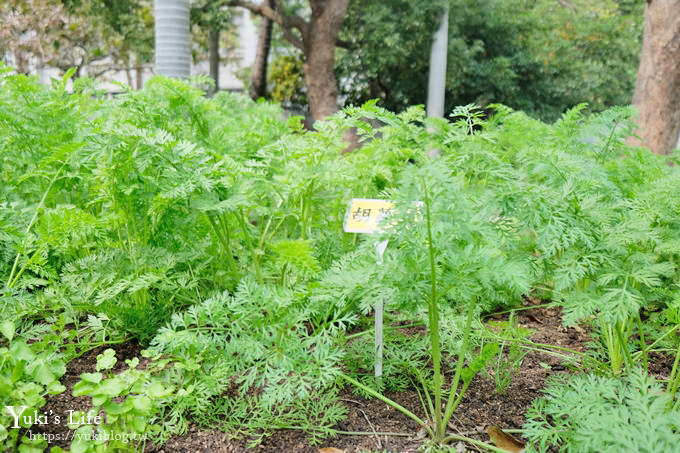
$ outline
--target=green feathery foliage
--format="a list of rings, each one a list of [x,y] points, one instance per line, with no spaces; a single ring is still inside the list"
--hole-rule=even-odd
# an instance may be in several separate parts
[[[635,369],[624,379],[619,379],[590,375],[564,377],[554,380],[545,392],[546,396],[534,402],[527,414],[524,434],[530,441],[527,451],[550,451],[551,447],[571,452],[616,451],[654,452],[675,450],[680,440],[680,409],[677,404],[673,407],[674,397],[663,392],[661,385],[647,375],[640,369]]]
[[[515,307],[530,293],[563,305],[566,323],[592,322],[613,375],[633,370],[637,361],[645,368],[649,349],[677,347],[680,249],[680,170],[661,157],[624,143],[632,128],[629,108],[614,108],[596,116],[585,116],[581,105],[550,126],[499,104],[483,113],[472,104],[455,108],[449,121],[427,118],[421,106],[393,114],[371,103],[339,112],[305,131],[296,117],[284,122],[279,107],[223,92],[208,100],[194,82],[154,78],[140,91],[129,90],[114,99],[103,99],[89,80],[79,79],[67,90],[69,75],[45,88],[32,78],[0,70],[0,311],[15,321],[17,336],[42,335],[71,358],[94,346],[135,337],[150,348],[158,378],[177,390],[159,412],[162,437],[185,428],[188,420],[257,437],[274,429],[296,426],[318,437],[329,434],[344,411],[337,405],[338,379],[345,364],[351,379],[367,386],[367,359],[345,354],[347,348],[364,346],[347,340],[346,330],[365,323],[379,297],[388,316],[407,317],[427,327],[433,349],[388,335],[385,376],[387,388],[403,388],[411,380],[451,401],[443,415],[450,417],[457,390],[463,391],[488,358],[492,343],[477,356],[468,331],[480,328],[479,313]],[[350,198],[393,199],[397,213],[378,235],[346,235],[341,228]],[[443,354],[457,355],[460,389],[441,390],[440,373],[429,369]],[[356,126],[362,147],[343,155],[346,128]],[[376,265],[375,239],[390,239],[382,265]],[[675,366],[667,391],[677,393],[680,371]],[[646,321],[642,313],[657,310],[658,325]],[[411,361],[408,379],[396,375]],[[438,160],[427,156],[434,148],[442,151]]]

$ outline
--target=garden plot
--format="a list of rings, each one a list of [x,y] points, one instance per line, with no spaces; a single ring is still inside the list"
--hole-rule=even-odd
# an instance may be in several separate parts
[[[499,451],[484,431],[490,426],[512,431],[540,451],[568,446],[572,451],[636,450],[667,451],[679,442],[679,282],[680,173],[663,158],[624,143],[631,129],[630,110],[617,108],[596,116],[583,116],[581,105],[550,126],[503,106],[456,108],[450,121],[426,118],[419,106],[395,115],[372,104],[346,109],[306,132],[297,117],[282,123],[279,107],[222,93],[209,100],[190,83],[158,78],[113,100],[103,100],[89,80],[78,79],[68,94],[65,78],[45,89],[28,77],[4,74],[0,82],[0,335],[0,404],[14,409],[0,413],[0,440],[7,451],[173,451],[316,450],[326,446],[348,451],[445,451],[450,447]],[[390,200],[394,205],[388,228],[363,236],[343,232],[346,206],[354,198]],[[374,378],[374,306],[382,300],[385,319],[383,378]],[[356,127],[365,146],[344,155],[342,137],[348,127]],[[381,265],[376,265],[375,241],[389,240]],[[372,117],[384,124],[378,135],[363,119]],[[61,422],[67,411],[80,411],[70,427]],[[19,420],[17,407],[37,416]],[[427,155],[434,147],[443,151],[437,160]],[[599,394],[591,406],[574,404]],[[56,433],[70,433],[71,439],[56,441]]]

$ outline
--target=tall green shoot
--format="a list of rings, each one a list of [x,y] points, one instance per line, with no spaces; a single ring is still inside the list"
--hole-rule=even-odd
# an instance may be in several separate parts
[[[512,251],[498,248],[501,241],[487,211],[488,207],[474,206],[475,202],[461,194],[462,180],[454,175],[443,165],[434,163],[407,176],[402,186],[402,201],[396,205],[402,210],[391,237],[399,257],[408,263],[408,256],[416,256],[425,248],[425,258],[414,265],[419,269],[410,269],[410,280],[401,284],[427,288],[421,296],[426,303],[429,334],[429,350],[433,373],[431,384],[421,378],[421,400],[426,417],[418,417],[407,409],[351,377],[344,376],[349,382],[407,415],[422,427],[437,444],[444,444],[461,437],[447,433],[447,426],[474,377],[497,352],[498,345],[495,341],[487,344],[476,358],[469,359],[472,348],[470,340],[478,307],[478,300],[485,297],[502,281],[506,281],[513,272],[519,277],[524,273],[512,257]],[[447,386],[442,361],[442,326],[440,320],[440,304],[454,302],[463,314],[464,321],[460,332],[455,335],[460,338],[452,379]],[[522,282],[519,286],[526,289],[526,283]]]

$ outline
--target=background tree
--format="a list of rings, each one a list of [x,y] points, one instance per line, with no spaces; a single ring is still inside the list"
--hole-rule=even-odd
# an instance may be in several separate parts
[[[18,73],[27,73],[34,68],[40,68],[54,56],[54,49],[52,44],[58,37],[62,28],[69,20],[62,6],[55,1],[45,0],[25,0],[0,4],[0,23],[4,24],[0,28],[0,56],[4,62],[13,66]]]
[[[567,109],[582,102],[587,102],[591,111],[601,111],[614,105],[628,105],[633,91],[642,40],[643,2],[631,0],[568,0],[541,0],[528,12],[530,19],[537,25],[527,33],[527,50],[532,55],[533,63],[538,63],[540,70],[539,76],[535,79],[540,89],[533,92],[531,85],[525,85],[515,95],[518,102],[527,90],[529,94],[525,103],[527,111],[535,112],[543,119],[554,120]],[[519,103],[518,108],[526,108]]]
[[[256,4],[248,1],[234,0],[221,0],[224,6],[240,6],[271,20],[280,26],[287,40],[304,54],[303,68],[310,110],[315,121],[338,111],[338,86],[334,71],[335,65],[335,48],[338,43],[338,36],[344,20],[349,0],[308,0],[307,19],[286,9],[283,0],[275,0],[273,9],[266,4]]]
[[[49,66],[64,71],[75,66],[77,77],[85,70],[88,75],[95,77],[118,68],[120,44],[126,41],[104,16],[100,15],[90,2],[63,2],[56,0],[20,0],[0,6],[0,20],[4,25],[0,30],[0,53],[6,61],[13,65],[18,72],[26,73]]]
[[[412,104],[424,104],[426,96],[430,46],[446,0],[395,0],[388,2],[377,0],[355,0],[350,3],[345,23],[340,38],[351,42],[351,48],[339,51],[337,71],[341,84],[341,90],[348,103],[359,104],[371,99],[380,98],[383,106],[392,110],[401,110]],[[449,54],[449,63],[461,56]],[[455,10],[451,10],[450,17],[459,13]]]
[[[94,0],[90,1],[74,0],[19,0],[0,4],[0,21],[4,26],[0,28],[0,56],[19,72],[26,73],[49,66],[64,71],[72,67],[76,68],[75,77],[85,74],[94,78],[115,70],[127,70],[129,83],[133,85],[130,69],[137,68],[137,86],[141,86],[141,67],[152,59],[153,51],[153,18],[149,2],[132,0]]]
[[[271,87],[270,94],[271,99],[281,104],[286,108],[295,110],[300,108],[308,103],[306,92],[305,81],[303,69],[303,59],[297,55],[283,55],[272,62],[271,66],[268,73]]]
[[[588,2],[580,0],[481,0],[474,2],[463,0],[450,0],[446,112],[461,104],[500,102],[546,120],[554,120],[569,107],[587,101],[593,111],[598,111],[613,105],[628,104],[633,89],[640,44],[643,5],[637,2],[601,0]],[[341,52],[336,66],[342,92],[348,103],[359,104],[373,98],[380,98],[386,108],[397,110],[425,102],[428,67],[427,54],[437,22],[440,3],[421,0],[394,0],[390,2],[375,0],[351,1],[341,38],[352,42],[351,51]]]
[[[645,11],[643,44],[635,89],[632,101],[639,112],[637,133],[641,139],[631,139],[632,143],[646,146],[655,153],[668,154],[677,144],[680,131],[680,0],[647,0]]]
[[[266,93],[268,60],[270,51],[273,23],[269,18],[262,17],[259,25],[258,40],[256,54],[251,73],[249,93],[252,99],[256,100],[261,97],[264,97]],[[271,9],[275,8],[274,0],[265,0],[265,4]]]
[[[151,63],[154,56],[154,20],[152,4],[149,0],[61,0],[71,14],[82,18],[89,23],[95,25],[100,30],[105,30],[108,42],[107,59],[102,65],[104,70],[108,67],[125,70],[128,77],[128,84],[139,89],[142,85],[142,74],[144,65]],[[97,75],[95,71],[89,70],[87,75]],[[136,71],[134,81],[131,74],[132,70]]]
[[[191,11],[192,37],[192,57],[195,62],[207,58],[209,62],[209,73],[215,84],[211,91],[213,93],[219,90],[219,69],[224,60],[222,50],[225,50],[228,55],[235,50],[238,42],[236,29],[234,21],[237,13],[228,9],[221,9],[217,0],[198,0],[192,2]]]

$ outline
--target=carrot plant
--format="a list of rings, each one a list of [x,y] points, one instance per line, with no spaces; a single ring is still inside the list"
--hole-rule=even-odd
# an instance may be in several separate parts
[[[673,395],[663,392],[661,385],[638,368],[634,368],[624,379],[617,379],[589,374],[553,380],[545,391],[545,396],[535,401],[527,414],[527,421],[524,427],[524,434],[530,441],[527,451],[548,451],[552,448],[558,448],[562,451],[586,452],[597,451],[671,451],[677,446],[680,439],[680,412]]]
[[[434,441],[441,443],[456,437],[447,437],[446,427],[472,379],[496,353],[498,343],[488,343],[476,357],[464,364],[471,351],[470,334],[480,306],[478,301],[501,297],[517,297],[530,288],[528,261],[503,239],[504,234],[500,226],[507,223],[494,212],[489,198],[476,200],[465,190],[465,179],[451,171],[445,163],[432,163],[420,169],[405,173],[398,195],[397,204],[400,214],[388,234],[396,250],[387,265],[404,280],[403,284],[416,287],[427,308],[427,324],[429,331],[429,352],[433,372],[430,384],[423,382],[424,408],[430,421],[422,419],[403,407],[370,389],[364,384],[350,377],[344,377],[350,382],[391,405],[412,418],[427,431]],[[448,367],[442,367],[443,354],[440,329],[440,304],[452,303],[464,313],[464,322],[453,368],[453,375],[449,383],[445,383],[445,371]],[[422,201],[422,207],[418,208],[417,201]]]

